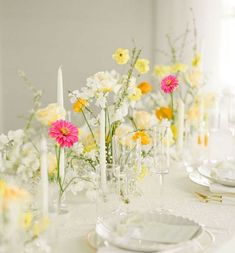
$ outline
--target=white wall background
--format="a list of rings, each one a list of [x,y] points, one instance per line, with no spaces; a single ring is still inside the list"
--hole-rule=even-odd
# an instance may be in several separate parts
[[[117,47],[132,47],[132,38],[135,38],[139,46],[144,48],[144,57],[151,58],[152,24],[152,1],[132,0],[101,0],[97,1],[93,0],[42,0],[38,1],[26,0],[2,0],[1,8],[3,12],[3,36],[2,40],[3,54],[3,69],[2,73],[3,83],[3,102],[4,108],[3,123],[3,127],[5,131],[11,128],[17,128],[22,126],[23,122],[16,117],[18,115],[28,111],[31,107],[31,95],[24,87],[24,85],[17,75],[17,69],[23,69],[36,87],[44,90],[45,95],[43,100],[45,104],[56,100],[56,91],[57,69],[61,63],[63,67],[65,90],[72,90],[84,84],[87,77],[98,71],[109,69],[116,67],[111,57],[112,54]],[[67,100],[67,107],[71,106]]]
[[[180,34],[185,28],[187,22],[191,22],[191,15],[188,7],[193,7],[196,15],[199,36],[203,41],[205,71],[210,74],[210,85],[219,87],[221,83],[217,76],[219,59],[220,21],[221,0],[98,0],[42,0],[38,1],[26,0],[0,0],[0,10],[2,14],[1,27],[2,38],[0,39],[2,50],[0,57],[0,67],[2,59],[2,69],[0,79],[1,108],[4,112],[1,118],[2,128],[5,131],[23,126],[23,121],[17,118],[18,115],[28,111],[32,106],[31,95],[17,75],[18,68],[24,70],[34,85],[44,91],[43,103],[45,105],[56,100],[56,90],[57,69],[61,63],[63,67],[65,90],[71,90],[82,86],[89,75],[101,70],[116,68],[111,56],[116,47],[132,47],[132,38],[136,39],[137,45],[144,48],[143,57],[149,58],[154,63],[161,63],[165,60],[156,52],[156,48],[164,48],[166,44],[165,37],[166,33]],[[67,99],[67,109],[71,106]]]

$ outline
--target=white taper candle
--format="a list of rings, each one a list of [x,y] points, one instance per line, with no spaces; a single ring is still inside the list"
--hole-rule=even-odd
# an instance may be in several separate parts
[[[185,107],[183,102],[180,98],[178,101],[178,109],[177,126],[177,143],[179,148],[182,148],[183,146],[184,130],[184,111],[185,111],[184,107]]]
[[[64,105],[63,88],[63,78],[61,65],[58,70],[57,83],[57,102],[59,106],[61,106],[62,109],[64,109]],[[65,159],[64,148],[61,148],[60,159],[60,177],[63,182],[65,171]],[[65,119],[65,117],[61,118],[64,119]]]
[[[49,215],[48,214],[48,171],[47,152],[47,142],[45,137],[43,135],[41,139],[40,151],[41,173],[41,177],[42,203],[42,214],[45,216]]]
[[[105,139],[105,112],[104,108],[101,109],[100,118],[100,168],[101,186],[103,191],[106,191],[106,156]]]
[[[62,70],[61,65],[58,70],[57,83],[57,103],[63,108],[64,108],[64,104],[63,89],[63,83]]]

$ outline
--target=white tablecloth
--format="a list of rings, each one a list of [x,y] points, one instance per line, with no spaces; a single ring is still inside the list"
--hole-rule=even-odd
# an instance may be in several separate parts
[[[194,220],[204,225],[206,229],[214,234],[215,238],[215,242],[209,249],[204,251],[209,253],[213,252],[230,240],[235,234],[235,205],[230,205],[211,203],[202,203],[192,194],[196,191],[208,191],[205,187],[197,185],[190,181],[184,168],[180,166],[177,168],[172,167],[169,174],[165,176],[165,181],[164,204],[166,209],[170,209],[174,214],[184,216]],[[96,251],[90,247],[86,240],[86,236],[89,231],[94,228],[96,212],[95,203],[90,203],[84,198],[78,195],[77,197],[73,198],[74,201],[71,206],[71,210],[68,214],[62,215],[56,218],[56,223],[59,228],[57,232],[55,245],[56,249],[52,252],[60,253],[64,252],[73,253],[93,253]],[[158,177],[148,177],[142,184],[143,196],[132,201],[129,208],[138,208],[142,210],[150,208],[154,209],[159,204],[158,188]]]

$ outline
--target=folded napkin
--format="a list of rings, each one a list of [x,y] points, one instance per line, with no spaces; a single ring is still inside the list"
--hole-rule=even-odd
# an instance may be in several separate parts
[[[231,193],[235,194],[235,187],[231,187],[215,183],[210,183],[209,187],[211,192],[216,193]]]
[[[218,178],[227,180],[235,180],[235,163],[232,161],[224,161],[216,164],[214,168],[212,168],[211,172],[211,176],[215,178]]]
[[[198,231],[200,227],[200,226],[196,225],[182,224],[170,224],[158,222],[149,222],[139,229],[137,228],[139,227],[132,228],[132,231],[129,231],[129,237],[133,239],[142,240],[150,242],[163,243],[171,244],[186,241],[192,238]]]

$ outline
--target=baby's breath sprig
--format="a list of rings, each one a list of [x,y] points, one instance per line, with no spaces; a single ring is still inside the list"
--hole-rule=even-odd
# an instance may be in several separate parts
[[[33,94],[33,107],[30,111],[28,116],[26,119],[25,130],[28,131],[31,127],[32,122],[35,117],[35,112],[40,108],[41,104],[42,91],[35,88],[32,84],[28,77],[26,75],[24,71],[20,70],[18,70],[18,74],[20,78],[24,81],[25,84],[28,88]]]

